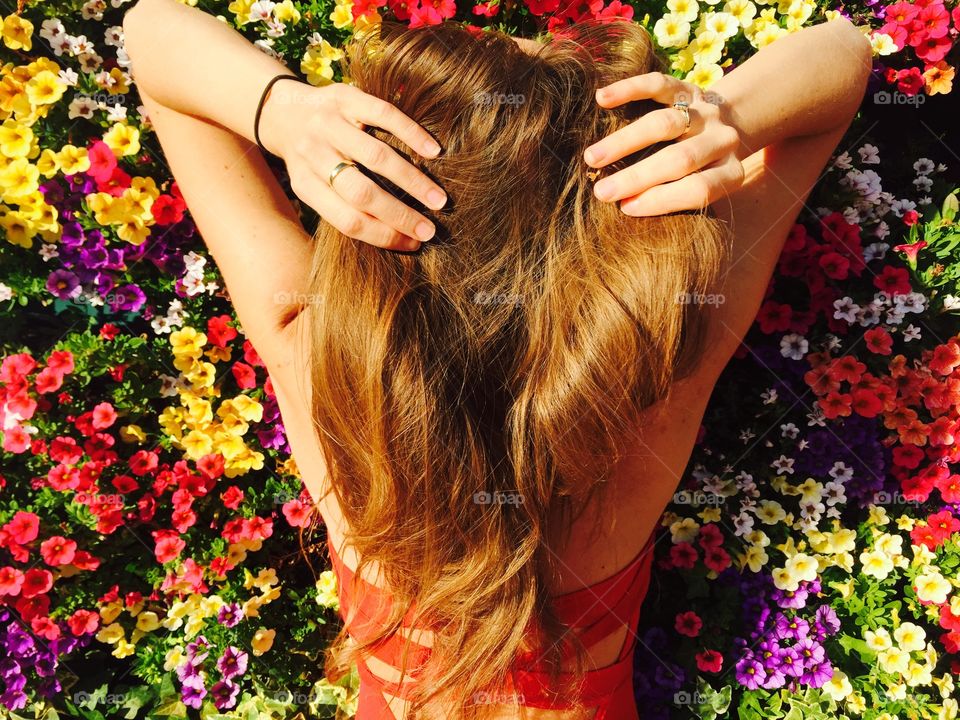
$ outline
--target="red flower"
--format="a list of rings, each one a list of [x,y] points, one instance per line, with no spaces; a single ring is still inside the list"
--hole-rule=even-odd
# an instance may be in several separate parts
[[[57,567],[70,564],[73,561],[77,547],[76,542],[60,536],[53,536],[41,543],[40,550],[41,556],[46,563],[53,567]]]
[[[919,21],[929,37],[937,38],[944,37],[948,33],[950,21],[950,15],[942,3],[931,3],[920,10],[918,18]]]
[[[226,491],[221,494],[221,499],[225,506],[235,511],[244,498],[244,494],[242,490],[235,485],[231,485]]]
[[[306,527],[310,521],[313,508],[297,499],[285,503],[282,507],[282,511],[289,524],[294,527]]]
[[[850,264],[849,260],[838,253],[834,252],[828,252],[821,256],[818,264],[823,269],[825,274],[832,279],[841,280],[846,279],[848,275]]]
[[[31,598],[48,592],[53,587],[53,575],[47,569],[32,568],[25,573],[21,592],[21,596],[25,598]]]
[[[117,167],[117,159],[110,147],[104,141],[98,140],[92,143],[88,148],[88,157],[90,161],[90,167],[87,173],[99,183],[108,181]]]
[[[55,640],[60,637],[61,633],[60,627],[51,619],[47,616],[38,616],[31,619],[31,628],[35,634],[48,640]]]
[[[171,225],[177,223],[183,218],[185,207],[183,200],[167,195],[159,195],[151,207],[151,212],[157,225]]]
[[[699,616],[694,611],[686,611],[677,615],[675,619],[675,629],[679,633],[689,637],[696,637],[699,633],[703,624]]]
[[[119,328],[115,325],[111,323],[106,323],[101,328],[99,332],[99,338],[106,340],[113,340],[119,332]]]
[[[718,573],[722,572],[731,565],[732,561],[729,554],[722,547],[707,547],[704,551],[704,564],[711,570]]]
[[[695,655],[696,663],[699,670],[703,672],[720,672],[723,664],[723,657],[719,652],[712,650],[705,650]]]
[[[927,522],[934,536],[937,540],[938,545],[947,539],[954,533],[960,530],[960,521],[951,514],[949,510],[943,510],[928,517]]]
[[[945,36],[937,37],[928,36],[915,46],[915,51],[917,56],[929,64],[934,64],[944,59],[952,46],[952,42],[950,38]]]
[[[173,560],[178,557],[186,545],[185,541],[180,537],[179,533],[172,530],[162,530],[158,531],[153,531],[152,535],[155,541],[155,556],[158,562],[164,564]]]
[[[767,334],[780,331],[784,331],[789,328],[792,317],[792,309],[789,305],[767,300],[761,307],[756,319],[759,324],[761,331]]]
[[[892,354],[893,339],[890,333],[882,327],[877,327],[869,330],[864,335],[868,349],[875,354],[888,355]]]
[[[78,609],[67,619],[67,625],[74,636],[79,636],[91,634],[97,631],[100,623],[99,614],[88,610]]]
[[[918,8],[907,2],[902,1],[888,6],[884,12],[883,17],[887,22],[891,22],[900,25],[908,25],[918,15]]]
[[[251,389],[257,387],[256,375],[253,368],[245,363],[238,361],[231,366],[231,371],[238,386],[242,389]]]
[[[20,425],[16,425],[6,430],[2,431],[3,435],[3,449],[7,452],[18,454],[25,452],[30,446],[30,436]]]
[[[224,473],[224,457],[218,453],[211,453],[200,458],[196,464],[197,470],[205,477],[209,479],[217,479]]]
[[[14,597],[19,595],[23,584],[24,578],[23,573],[19,570],[9,566],[0,568],[0,596],[8,595]]]
[[[899,70],[897,77],[897,86],[900,91],[908,95],[916,95],[925,83],[920,69],[915,67]]]
[[[37,538],[39,531],[39,517],[33,513],[20,510],[3,526],[4,535],[18,544],[26,544]]]
[[[43,368],[36,376],[35,381],[36,391],[41,394],[48,393],[59,389],[63,385],[64,374],[53,368]]]
[[[873,284],[880,290],[885,291],[891,295],[904,295],[911,292],[911,288],[907,269],[900,267],[895,267],[888,265],[883,268],[880,274],[873,278]]]
[[[224,348],[232,340],[238,336],[237,330],[229,325],[231,318],[229,315],[223,314],[209,319],[207,323],[207,335],[208,339],[214,346]]]
[[[883,405],[879,398],[871,390],[858,388],[851,392],[851,401],[850,405],[851,409],[861,416],[869,418],[877,416],[883,410]]]
[[[928,367],[934,372],[945,376],[950,375],[957,366],[960,365],[960,344],[955,337],[944,344],[940,345],[934,350],[931,358],[928,363]]]
[[[152,451],[140,450],[135,453],[129,460],[129,464],[131,471],[134,475],[142,476],[155,470],[158,466],[158,455]]]
[[[488,17],[494,17],[498,12],[500,7],[498,2],[493,1],[482,3],[473,6],[472,10],[473,14]]]
[[[943,500],[948,503],[956,503],[960,502],[960,475],[954,474],[950,474],[946,478],[935,480],[935,485],[940,492]]]
[[[672,567],[689,569],[693,568],[698,558],[698,554],[695,547],[690,542],[682,542],[673,545],[670,550],[669,560]]]

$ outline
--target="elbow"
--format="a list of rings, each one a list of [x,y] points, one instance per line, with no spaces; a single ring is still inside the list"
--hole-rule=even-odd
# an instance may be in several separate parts
[[[861,28],[855,25],[847,18],[840,16],[834,21],[843,35],[842,43],[849,51],[851,55],[851,69],[857,86],[861,91],[865,90],[867,82],[872,71],[873,61],[873,50],[871,42]]]
[[[151,0],[139,0],[126,11],[123,17],[122,24],[124,39],[124,50],[132,61],[139,45],[139,38],[142,34],[141,27],[149,24],[149,18],[145,17],[149,15]]]

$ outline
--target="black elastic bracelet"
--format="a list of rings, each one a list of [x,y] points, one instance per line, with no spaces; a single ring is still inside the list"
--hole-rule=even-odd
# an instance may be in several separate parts
[[[265,101],[270,90],[276,82],[285,78],[300,80],[298,76],[286,73],[273,77],[266,85],[261,95],[258,103],[254,120],[254,138],[257,145],[264,154],[274,155],[265,148],[260,140],[259,133],[259,123]]]

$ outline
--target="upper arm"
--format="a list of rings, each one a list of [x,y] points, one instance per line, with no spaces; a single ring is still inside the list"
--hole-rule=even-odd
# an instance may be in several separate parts
[[[717,216],[729,223],[733,236],[731,253],[718,293],[723,298],[723,303],[703,306],[702,311],[709,314],[707,352],[697,373],[713,381],[719,375],[752,325],[763,300],[787,236],[813,187],[821,176],[828,161],[846,131],[846,125],[831,132],[813,136],[794,137],[769,146],[743,160],[745,179],[741,189],[711,206]]]
[[[292,345],[289,332],[281,327],[280,318],[293,295],[306,292],[312,258],[312,240],[301,225],[298,215],[270,170],[256,145],[236,134],[208,121],[173,110],[157,102],[141,89],[141,96],[166,158],[199,231],[221,273],[243,330],[270,370],[287,365]]]

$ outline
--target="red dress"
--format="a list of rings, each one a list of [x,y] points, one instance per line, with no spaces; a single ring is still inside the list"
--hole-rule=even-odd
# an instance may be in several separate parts
[[[589,707],[598,708],[592,720],[638,720],[632,682],[633,654],[636,638],[634,631],[638,623],[641,606],[648,587],[653,556],[652,535],[633,560],[615,574],[593,585],[555,596],[553,601],[559,620],[577,629],[586,648],[628,625],[628,632],[617,659],[613,664],[585,672],[579,698]],[[389,593],[359,576],[360,597],[350,597],[350,581],[354,574],[340,559],[328,537],[327,544],[337,580],[340,613],[345,622],[354,613],[347,626],[352,637],[360,641],[370,637],[387,616]],[[356,720],[396,720],[383,694],[407,698],[410,678],[417,678],[416,668],[426,662],[431,648],[409,640],[407,675],[400,684],[385,680],[372,673],[363,661],[358,664],[360,683]],[[537,664],[517,660],[513,672],[513,684],[498,695],[509,698],[502,703],[549,709],[564,709],[568,706],[551,704],[547,673]],[[377,647],[373,654],[377,659],[395,668],[400,667],[405,637],[397,633]],[[404,617],[403,627],[410,628],[411,611]],[[566,674],[560,673],[561,683]]]

